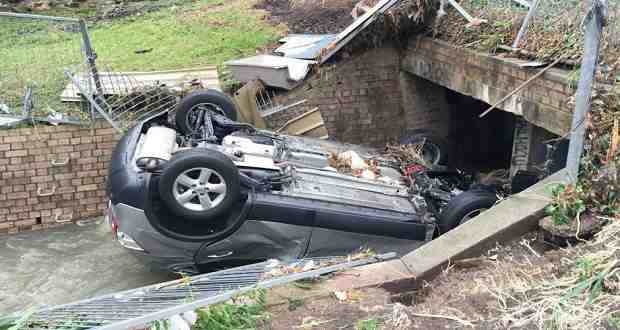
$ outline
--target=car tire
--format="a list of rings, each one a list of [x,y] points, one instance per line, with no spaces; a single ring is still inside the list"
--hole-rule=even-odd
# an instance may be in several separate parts
[[[204,106],[219,112],[224,115],[229,119],[235,121],[237,120],[237,108],[234,101],[224,93],[214,90],[208,90],[206,91],[193,92],[182,99],[176,107],[175,121],[177,129],[183,134],[187,135],[193,132],[194,128],[190,122],[190,116],[197,107]]]
[[[474,191],[467,191],[460,194],[450,200],[440,215],[438,225],[440,234],[447,232],[468,221],[479,214],[495,205],[498,199],[496,194],[492,192],[483,190],[476,190]]]
[[[402,135],[399,141],[402,144],[416,144],[424,142],[423,151],[426,160],[432,165],[443,165],[447,163],[448,158],[447,149],[448,151],[447,145],[444,140],[431,131],[423,130],[412,130],[414,131],[409,131]]]
[[[191,150],[182,152],[174,156],[164,169],[159,182],[159,193],[162,200],[172,213],[185,219],[204,222],[209,221],[216,221],[218,217],[222,216],[229,212],[233,204],[240,199],[240,185],[239,172],[235,164],[224,154],[214,150],[207,150],[201,151]]]

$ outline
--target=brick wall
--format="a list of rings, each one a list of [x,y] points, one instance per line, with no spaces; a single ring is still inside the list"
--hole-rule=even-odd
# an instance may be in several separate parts
[[[511,165],[511,177],[519,170],[528,170],[530,166],[530,155],[532,132],[534,126],[522,118],[520,116],[516,118],[515,125],[512,156]]]
[[[345,142],[378,146],[397,139],[405,128],[404,115],[401,105],[401,93],[399,77],[399,55],[396,49],[391,47],[385,47],[378,49],[373,49],[352,58],[339,61],[336,65],[325,65],[301,86],[275,99],[281,104],[288,104],[307,98],[307,104],[269,116],[267,120],[273,128],[279,127],[292,118],[318,107],[322,115],[331,138]]]
[[[98,123],[92,128],[67,125],[55,126],[42,126],[4,130],[0,130],[0,233],[46,228],[69,222],[86,219],[102,215],[105,208],[105,181],[109,159],[117,139],[113,129],[105,127],[104,123]]]
[[[440,85],[490,104],[494,104],[538,72],[540,69],[528,69],[519,67],[524,61],[493,56],[459,48],[439,40],[417,37],[412,39],[401,61],[401,66],[403,70],[414,74]],[[528,122],[546,129],[561,136],[570,130],[572,115],[572,108],[566,103],[574,93],[566,82],[566,71],[552,69],[536,80],[526,88],[502,104],[499,108],[523,116]]]
[[[439,87],[429,81],[404,71],[400,73],[400,82],[402,94],[402,106],[405,115],[404,119],[406,128],[410,130],[424,129],[429,130],[445,138],[449,137],[450,129],[450,125],[451,107],[447,100],[447,89]]]

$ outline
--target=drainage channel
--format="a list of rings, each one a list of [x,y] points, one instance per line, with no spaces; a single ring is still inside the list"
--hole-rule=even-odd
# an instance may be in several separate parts
[[[69,326],[73,329],[90,329],[109,330],[124,329],[141,326],[201,307],[225,301],[237,295],[261,288],[268,288],[337,271],[388,260],[397,257],[395,252],[379,255],[369,256],[354,260],[348,257],[312,258],[283,263],[274,260],[181,279],[106,295],[59,306],[37,310],[26,317],[30,328],[51,329]]]

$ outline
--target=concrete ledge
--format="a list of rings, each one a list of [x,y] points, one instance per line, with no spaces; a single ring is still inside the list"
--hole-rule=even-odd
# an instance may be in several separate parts
[[[331,279],[325,283],[325,287],[332,291],[340,291],[370,287],[379,287],[391,292],[400,292],[413,290],[416,286],[412,273],[406,265],[399,259],[396,259],[385,262],[363,266],[340,273],[335,278]]]
[[[402,257],[401,259],[417,280],[430,278],[435,275],[450,261],[478,255],[491,246],[516,238],[536,228],[538,222],[544,215],[544,209],[551,200],[551,187],[557,184],[566,182],[567,176],[565,170],[562,170],[540,182],[523,192],[512,196],[479,216]]]

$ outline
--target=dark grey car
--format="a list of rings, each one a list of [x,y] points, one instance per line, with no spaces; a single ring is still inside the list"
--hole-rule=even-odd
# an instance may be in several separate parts
[[[220,92],[208,91],[191,94],[182,100],[174,113],[165,113],[149,119],[132,128],[119,143],[113,155],[109,180],[110,205],[108,218],[118,242],[155,267],[173,271],[195,272],[250,263],[274,258],[285,259],[349,254],[361,248],[370,248],[376,251],[405,251],[475,216],[495,203],[497,195],[489,189],[469,189],[471,184],[461,173],[435,170],[418,166],[403,171],[402,165],[384,158],[376,150],[317,139],[287,136],[257,129],[249,125],[237,122],[234,103]],[[367,176],[339,171],[330,166],[330,157],[343,152],[349,152],[374,166],[372,175]]]

